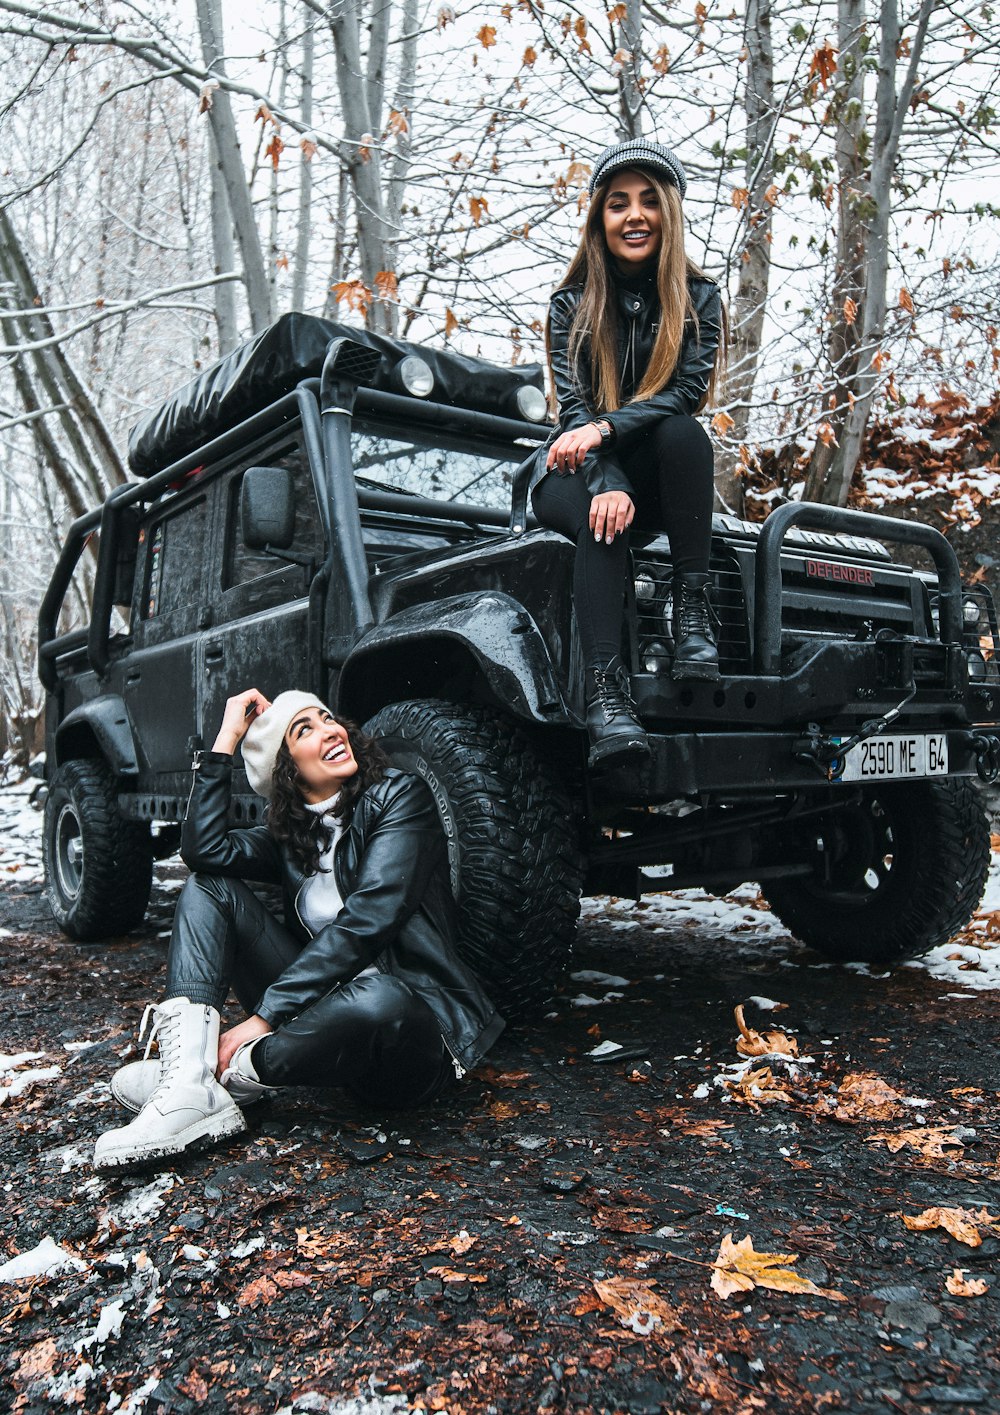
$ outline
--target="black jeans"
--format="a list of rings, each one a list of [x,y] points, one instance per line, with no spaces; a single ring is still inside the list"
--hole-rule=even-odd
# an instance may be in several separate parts
[[[680,416],[661,419],[649,432],[621,442],[612,453],[633,486],[636,530],[665,530],[670,540],[673,568],[678,573],[705,573],[709,564],[714,490],[712,444],[702,426],[694,418]],[[625,583],[628,564],[629,536],[618,535],[611,545],[595,541],[588,522],[592,495],[581,471],[563,476],[553,470],[535,486],[531,501],[538,520],[575,542],[577,548],[574,566],[574,604],[585,662],[607,662],[620,652]]]
[[[260,1080],[269,1085],[342,1086],[364,1104],[402,1110],[431,1101],[455,1075],[433,1011],[404,982],[387,974],[360,977],[333,990],[255,1045],[252,1062]],[[263,993],[301,951],[302,945],[243,882],[204,874],[191,874],[179,896],[168,957],[166,998],[180,996],[221,1009],[231,988],[249,1013]]]

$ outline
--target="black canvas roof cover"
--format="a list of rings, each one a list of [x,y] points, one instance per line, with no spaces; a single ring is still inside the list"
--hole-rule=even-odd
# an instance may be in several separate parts
[[[541,365],[504,367],[476,358],[395,339],[353,326],[295,312],[288,314],[191,381],[134,426],[129,439],[128,461],[132,472],[146,477],[172,464],[292,390],[304,378],[319,376],[330,340],[345,335],[385,355],[373,385],[388,388],[391,368],[408,354],[416,354],[431,366],[435,381],[432,399],[437,402],[517,417],[512,401],[517,389],[527,384],[543,388]]]

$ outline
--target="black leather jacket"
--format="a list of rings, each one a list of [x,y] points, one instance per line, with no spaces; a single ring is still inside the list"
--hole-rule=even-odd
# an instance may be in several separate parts
[[[562,287],[552,295],[549,307],[549,345],[559,419],[546,445],[538,450],[530,464],[528,492],[545,476],[548,447],[557,435],[595,420],[606,420],[614,429],[615,441],[610,449],[588,454],[581,469],[592,495],[616,489],[633,495],[633,489],[615,455],[614,448],[647,431],[654,422],[664,417],[696,414],[707,392],[722,332],[721,294],[715,282],[705,277],[690,277],[688,285],[697,321],[687,320],[678,365],[666,386],[649,398],[629,403],[647,367],[659,325],[660,311],[655,275],[614,275],[618,312],[618,352],[623,406],[609,414],[598,405],[593,391],[589,360],[583,356],[574,370],[569,359],[569,336],[582,296],[582,286]]]
[[[445,837],[429,789],[420,778],[393,769],[361,796],[334,852],[334,876],[344,904],[337,918],[312,937],[298,916],[295,903],[306,877],[264,826],[230,830],[228,820],[231,792],[232,756],[208,751],[201,756],[182,833],[181,857],[193,871],[283,885],[286,922],[303,943],[302,953],[262,995],[254,1011],[276,1028],[372,964],[408,984],[433,1010],[449,1051],[464,1070],[476,1066],[505,1026],[475,976],[455,953],[456,909],[450,886]]]

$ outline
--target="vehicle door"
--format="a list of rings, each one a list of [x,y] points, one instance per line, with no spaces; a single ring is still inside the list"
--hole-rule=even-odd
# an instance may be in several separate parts
[[[211,627],[200,637],[198,657],[199,729],[206,747],[211,747],[228,697],[252,686],[270,698],[290,686],[322,693],[322,666],[310,660],[309,585],[324,555],[324,536],[308,458],[299,433],[284,431],[280,439],[259,445],[218,477],[209,592]],[[292,473],[295,490],[295,531],[290,552],[310,563],[289,563],[274,555],[250,549],[244,539],[240,513],[241,484],[248,467],[259,465],[286,467]]]
[[[210,488],[197,478],[190,485],[156,505],[141,526],[132,615],[133,647],[119,665],[121,690],[133,728],[143,778],[149,774],[161,779],[149,786],[169,792],[172,784],[162,779],[165,773],[186,773],[190,763],[190,738],[197,729],[198,698],[196,665],[198,636],[208,617],[205,584],[205,549],[211,517]]]

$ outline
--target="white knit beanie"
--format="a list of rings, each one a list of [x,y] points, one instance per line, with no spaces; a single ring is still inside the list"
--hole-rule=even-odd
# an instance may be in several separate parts
[[[297,690],[287,690],[277,695],[269,707],[252,722],[242,742],[242,754],[249,783],[256,793],[269,799],[272,793],[274,770],[278,753],[288,727],[298,713],[313,706],[327,711],[326,705],[313,694]]]

